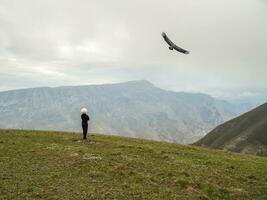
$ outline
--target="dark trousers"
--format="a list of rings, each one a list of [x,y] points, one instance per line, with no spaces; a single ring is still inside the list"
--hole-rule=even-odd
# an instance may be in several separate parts
[[[87,137],[88,128],[88,124],[86,123],[82,123],[83,133],[83,139],[86,139]]]

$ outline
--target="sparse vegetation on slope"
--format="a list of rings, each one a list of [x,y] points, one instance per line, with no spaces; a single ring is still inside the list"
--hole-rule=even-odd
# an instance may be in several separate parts
[[[267,159],[259,157],[232,153],[224,151],[210,150],[203,148],[143,140],[99,135],[91,135],[89,141],[80,141],[81,135],[73,133],[30,131],[0,130],[0,199],[124,199],[253,199],[267,199]]]
[[[223,124],[219,126],[209,133],[203,138],[196,142],[196,145],[217,148],[221,148],[239,152],[254,154],[263,156],[267,156],[267,103],[266,103],[242,115]]]

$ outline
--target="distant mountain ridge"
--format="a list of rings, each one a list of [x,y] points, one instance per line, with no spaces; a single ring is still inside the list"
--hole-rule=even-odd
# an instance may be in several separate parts
[[[48,87],[25,89],[0,92],[0,128],[42,129],[47,130],[80,131],[80,115],[79,111],[81,107],[87,107],[91,118],[89,126],[90,132],[106,133],[118,135],[183,143],[192,143],[219,124],[223,123],[227,119],[234,117],[250,108],[246,108],[239,109],[238,106],[217,100],[208,95],[191,93],[167,91],[156,87],[148,81],[131,81],[126,83],[79,86],[65,86],[52,88]]]
[[[220,125],[197,142],[194,144],[201,146],[226,149],[238,152],[267,156],[267,103],[266,103],[240,116],[225,123]]]

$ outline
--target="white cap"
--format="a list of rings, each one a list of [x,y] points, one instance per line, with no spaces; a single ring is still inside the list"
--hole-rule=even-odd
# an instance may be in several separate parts
[[[81,108],[80,112],[81,110],[81,113],[87,113],[87,109],[85,108]]]

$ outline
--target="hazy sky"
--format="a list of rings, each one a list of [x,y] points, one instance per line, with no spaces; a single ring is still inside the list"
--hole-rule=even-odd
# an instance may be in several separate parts
[[[267,0],[114,0],[0,0],[0,90],[4,90],[30,87],[109,83],[145,79],[162,88],[180,91],[204,92],[224,98],[267,96]],[[162,30],[166,32],[171,39],[180,46],[189,50],[191,54],[185,55],[169,50],[161,35]]]

